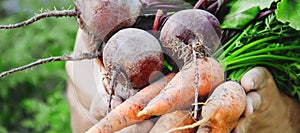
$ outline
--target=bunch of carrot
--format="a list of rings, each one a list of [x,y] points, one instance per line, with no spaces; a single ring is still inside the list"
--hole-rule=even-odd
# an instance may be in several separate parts
[[[170,113],[177,110],[181,110],[191,106],[193,102],[195,86],[193,82],[195,78],[194,73],[194,69],[191,64],[188,67],[175,74],[170,74],[150,85],[131,97],[114,109],[88,131],[90,133],[107,133],[117,131],[123,128],[151,117],[152,116],[157,116]],[[246,101],[245,93],[238,83],[228,83],[220,87],[216,87],[224,82],[224,72],[220,64],[215,59],[208,57],[201,59],[197,59],[199,74],[199,92],[200,96],[207,97],[212,89],[216,88],[203,108],[205,113],[202,113],[202,117],[209,123],[211,121],[224,120],[225,125],[220,122],[209,126],[216,128],[217,131],[224,130],[230,131],[233,128],[244,109]],[[159,131],[164,131],[193,123],[192,117],[187,112],[186,115],[189,117],[183,121],[176,122],[172,127],[164,125],[157,125],[152,132],[158,131],[158,129],[162,129]],[[187,129],[184,131],[195,131],[192,129]],[[191,82],[193,83],[185,83],[187,82]],[[163,116],[162,119],[166,119]],[[226,113],[228,116],[225,117]],[[219,124],[219,126],[215,126]]]

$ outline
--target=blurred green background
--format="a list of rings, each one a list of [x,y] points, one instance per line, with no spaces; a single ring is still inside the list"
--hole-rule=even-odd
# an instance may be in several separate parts
[[[4,133],[8,132],[12,133],[16,132],[29,133],[41,132],[54,133],[62,132],[66,133],[71,132],[70,123],[70,112],[66,98],[65,89],[67,77],[64,66],[66,62],[55,62],[46,64],[27,70],[10,75],[0,79],[0,133]],[[21,28],[10,30],[0,30],[0,72],[24,65],[42,58],[61,55],[68,54],[72,51],[75,40],[77,28],[76,18],[63,17],[65,18],[49,18],[41,20],[31,25]],[[23,21],[46,9],[53,10],[56,8],[59,10],[75,7],[71,0],[0,0],[0,24],[10,24]]]

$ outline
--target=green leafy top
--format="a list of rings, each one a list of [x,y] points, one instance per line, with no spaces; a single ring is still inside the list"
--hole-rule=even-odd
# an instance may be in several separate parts
[[[292,96],[297,97],[300,101],[300,44],[300,40],[298,39],[300,36],[300,32],[294,29],[289,26],[278,21],[273,13],[269,15],[264,19],[254,22],[248,25],[244,30],[239,32],[230,40],[223,45],[219,50],[214,53],[213,57],[217,58],[221,64],[228,73],[227,78],[230,80],[235,80],[240,81],[245,72],[256,66],[262,66],[266,68],[272,72],[274,78],[276,83],[280,90],[281,90]]]
[[[241,30],[254,19],[262,10],[269,9],[273,3],[277,2],[279,0],[238,0],[230,2],[228,5],[230,9],[228,14],[224,17],[223,23],[221,25],[223,29],[236,29]],[[283,23],[287,23],[293,28],[297,30],[300,30],[300,0],[282,0],[277,3],[276,9],[277,8],[275,13],[278,20]]]
[[[270,7],[274,0],[236,0],[238,1],[233,1],[233,3],[229,4],[230,8],[230,10],[228,14],[224,17],[224,20],[221,26],[222,26],[223,29],[243,29],[249,22],[253,20],[260,11],[267,8],[271,8]]]
[[[300,30],[300,21],[299,23],[300,17],[300,0],[283,0],[277,4],[277,6],[276,15],[277,19],[283,23],[287,23],[293,28],[297,30]]]

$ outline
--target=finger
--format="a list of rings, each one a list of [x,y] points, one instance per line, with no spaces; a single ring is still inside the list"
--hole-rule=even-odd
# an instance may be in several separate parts
[[[120,97],[114,96],[112,96],[111,107],[113,110],[115,108],[123,102]]]
[[[262,103],[262,97],[258,94],[260,93],[254,92],[249,92],[247,95],[247,99],[246,108],[244,113],[244,117],[247,117],[251,115],[251,113],[252,115],[254,111],[259,109]]]
[[[241,84],[247,93],[248,92],[254,90],[258,90],[262,88],[266,83],[266,79],[268,78],[267,75],[267,70],[265,68],[261,67],[256,67],[254,68],[249,71],[243,76],[241,80]]]
[[[104,78],[104,69],[99,60],[94,60],[93,63],[94,63],[93,68],[94,76],[93,74],[94,81],[96,85],[96,92],[93,92],[96,94],[93,99],[90,106],[90,114],[95,118],[98,120],[99,120],[105,116],[106,115],[107,101],[107,94],[105,86],[105,81],[107,80],[103,80]],[[115,102],[114,106],[116,106],[120,103],[116,102]]]
[[[98,120],[99,120],[105,116],[106,114],[106,110],[107,100],[106,95],[96,95],[93,99],[90,106],[90,114],[95,118]]]
[[[255,110],[259,109],[262,103],[262,99],[258,92],[253,91],[255,92],[249,92],[247,95],[247,102],[245,111],[243,117],[239,120],[237,125],[233,131],[232,133],[245,133],[248,129],[249,125],[247,124],[251,123],[248,121],[251,120],[251,116]]]
[[[98,60],[94,60],[94,71],[93,69],[94,75],[93,74],[94,78],[94,82],[96,83],[97,91],[100,95],[103,94],[108,94],[107,87],[108,85],[109,87],[109,83],[107,79],[106,74],[107,73],[101,61],[97,59]]]
[[[241,118],[238,123],[236,127],[233,129],[232,133],[246,133],[248,125],[246,124],[248,123],[246,118]]]
[[[154,125],[154,123],[150,120],[146,120],[144,121],[143,121],[139,123],[133,125],[125,128],[115,133],[148,133]]]
[[[79,103],[77,98],[75,97],[75,93],[73,87],[73,85],[69,82],[68,81],[67,90],[67,96],[70,109],[71,113],[71,123],[72,131],[75,133],[79,133],[83,132],[88,129],[94,124],[93,121],[92,117],[89,117],[88,112],[88,110]]]

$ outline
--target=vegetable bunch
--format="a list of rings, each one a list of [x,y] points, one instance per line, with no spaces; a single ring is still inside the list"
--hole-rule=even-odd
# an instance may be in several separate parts
[[[286,12],[288,7],[284,6],[288,1],[282,1],[278,3],[270,3],[270,8],[260,11],[259,9],[255,10],[251,9],[245,10],[245,6],[239,7],[242,3],[237,1],[237,2],[231,4],[231,10],[224,19],[224,22],[222,23],[223,29],[227,35],[235,28],[235,35],[233,36],[217,51],[213,55],[222,65],[228,73],[227,78],[231,80],[235,80],[240,81],[243,74],[255,66],[263,66],[271,71],[279,88],[291,96],[294,96],[300,98],[300,39],[299,41],[300,34],[299,27],[295,24],[293,19],[286,19],[282,16],[282,12]],[[235,27],[229,23],[233,19],[237,20],[241,18],[246,18],[236,23],[235,22]],[[257,4],[251,4],[251,1],[248,7],[257,8]],[[230,18],[233,14],[237,14],[237,12],[241,12],[237,16]],[[249,17],[245,17],[247,13],[253,15]],[[279,21],[287,22],[291,23],[283,23]],[[257,14],[259,10],[261,14]],[[226,20],[226,17],[231,19]]]
[[[216,10],[214,15],[203,10],[193,9],[177,12],[172,15],[167,14],[165,19],[157,20],[153,27],[158,27],[156,22],[160,22],[161,30],[159,40],[147,32],[137,29],[128,29],[134,24],[141,22],[137,17],[142,9],[140,1],[136,1],[135,6],[130,5],[131,1],[120,1],[116,0],[112,3],[105,1],[88,2],[77,0],[75,5],[84,13],[78,14],[77,10],[70,13],[79,17],[79,24],[89,35],[92,44],[98,53],[97,58],[102,58],[111,78],[108,90],[109,96],[108,105],[112,95],[129,93],[123,97],[124,102],[110,112],[109,104],[106,117],[93,126],[88,132],[113,132],[151,117],[163,115],[167,113],[188,108],[194,101],[195,105],[194,117],[198,120],[198,97],[205,99],[212,93],[202,111],[202,119],[194,124],[204,128],[210,127],[212,131],[231,131],[236,125],[245,108],[246,100],[246,95],[241,86],[235,82],[224,83],[224,72],[228,72],[227,79],[239,81],[245,72],[256,66],[263,66],[272,71],[278,86],[285,92],[292,96],[297,96],[300,100],[300,39],[300,34],[297,16],[283,17],[283,13],[288,7],[289,2],[283,0],[277,3],[272,0],[247,0],[231,1],[225,6],[229,7],[229,12],[225,16],[220,13],[226,8],[220,6],[226,1],[215,0],[210,6],[205,6],[208,2],[198,1],[193,8],[205,8],[209,11]],[[174,59],[167,68],[176,68],[180,69],[162,78],[156,77],[155,72],[161,71],[163,62],[162,50]],[[127,21],[128,16],[116,17],[121,10],[115,10],[114,5],[123,6],[120,2],[125,2],[128,6],[125,11],[137,10],[137,15],[130,15]],[[125,85],[119,88],[115,80],[119,83],[124,81]],[[154,83],[149,80],[152,75],[157,79]],[[224,42],[223,46],[217,50],[219,42]],[[100,32],[103,26],[110,29]],[[103,19],[107,26],[99,23]],[[220,31],[220,20],[223,32]],[[111,22],[116,22],[121,25],[116,25]],[[219,121],[222,123],[209,124]],[[105,15],[105,8],[109,9]],[[221,41],[221,34],[225,38]],[[297,3],[291,6],[300,6]],[[162,48],[158,45],[160,40]],[[157,68],[152,64],[158,64]],[[169,7],[168,3],[163,3]],[[98,10],[89,10],[94,8]],[[110,26],[112,24],[117,27]],[[232,113],[236,115],[228,115]]]

